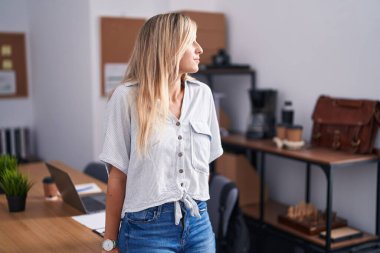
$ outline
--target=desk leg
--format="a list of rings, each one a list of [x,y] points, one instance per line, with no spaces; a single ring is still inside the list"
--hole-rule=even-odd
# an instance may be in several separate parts
[[[251,72],[251,89],[254,90],[256,85],[256,74],[253,70],[253,72]]]
[[[254,150],[250,149],[247,149],[246,154],[246,155],[249,159],[250,163],[257,172],[259,170],[258,159],[258,152]]]
[[[264,211],[265,213],[264,206],[265,202],[264,198],[265,188],[264,190],[265,180],[265,154],[264,152],[260,152],[261,156],[260,157],[260,222],[263,223],[264,221]]]
[[[331,166],[326,165],[328,166],[322,166],[322,168],[326,176],[327,181],[327,185],[326,210],[326,233],[325,248],[325,252],[327,253],[331,252],[331,234],[332,214],[332,179]]]
[[[309,163],[307,163],[306,174],[306,189],[305,193],[306,193],[305,197],[305,201],[306,203],[310,203],[310,189],[311,173],[311,164]]]
[[[380,189],[380,161],[378,161],[377,164],[377,185],[376,202],[376,235],[379,236],[380,234],[380,193],[379,195]]]

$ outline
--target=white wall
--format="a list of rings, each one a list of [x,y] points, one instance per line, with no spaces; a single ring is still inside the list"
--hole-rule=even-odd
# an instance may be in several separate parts
[[[295,107],[295,122],[304,126],[304,139],[309,140],[311,124],[311,114],[316,100],[319,94],[358,98],[380,99],[380,32],[380,2],[376,0],[361,1],[315,0],[310,1],[288,0],[251,1],[237,0],[235,1],[219,1],[221,10],[226,14],[228,20],[229,50],[234,63],[250,63],[258,72],[257,84],[259,88],[274,88],[279,90],[279,105],[286,99],[292,100]],[[334,171],[334,185],[333,208],[340,215],[349,219],[349,224],[373,232],[375,227],[376,168],[373,164]],[[272,198],[288,204],[295,204],[304,199],[304,164],[272,157],[268,161],[268,175],[267,180]],[[227,91],[229,97],[222,100],[234,123],[233,127],[238,130],[245,130],[250,108],[248,97],[243,91],[236,95],[237,86],[248,89],[250,84],[243,77],[239,80],[228,77],[228,79],[219,79],[221,85],[220,90]],[[312,189],[311,200],[320,208],[325,208],[325,177],[316,166],[312,171]],[[230,114],[239,110],[239,114]]]
[[[218,0],[206,0],[208,1],[201,0],[183,1],[173,0],[168,1],[170,2],[169,11],[193,10],[198,11],[215,11],[217,10],[219,5]]]
[[[25,98],[0,99],[0,127],[29,126],[33,131],[34,125],[33,96],[32,88],[33,84],[31,76],[30,56],[30,52],[28,14],[26,6],[27,0],[0,0],[0,32],[16,32],[25,33],[26,37],[26,50],[28,82],[28,88],[29,96]]]
[[[35,114],[35,122],[37,131],[38,153],[44,160],[59,159],[76,168],[83,168],[85,164],[93,159],[92,97],[91,56],[89,5],[88,1],[67,0],[63,1],[41,0],[37,1],[28,1],[27,5],[30,18],[30,24],[31,64],[33,68],[33,83]]]

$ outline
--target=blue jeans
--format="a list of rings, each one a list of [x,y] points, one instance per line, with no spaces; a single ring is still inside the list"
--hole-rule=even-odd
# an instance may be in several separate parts
[[[202,201],[197,201],[201,217],[199,218],[191,216],[181,201],[180,203],[183,216],[179,225],[175,225],[174,214],[174,203],[168,203],[137,212],[126,213],[122,221],[118,238],[120,253],[204,253],[215,253],[215,236],[212,229],[207,210],[207,203]]]

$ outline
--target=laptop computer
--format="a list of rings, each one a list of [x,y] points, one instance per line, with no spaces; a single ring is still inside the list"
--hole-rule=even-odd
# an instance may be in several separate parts
[[[60,169],[55,165],[48,163],[46,163],[49,171],[57,186],[58,190],[59,190],[64,201],[68,204],[84,213],[92,213],[101,211],[105,210],[105,205],[106,195],[104,192],[85,195],[86,196],[80,196],[77,191],[68,173],[61,169]]]

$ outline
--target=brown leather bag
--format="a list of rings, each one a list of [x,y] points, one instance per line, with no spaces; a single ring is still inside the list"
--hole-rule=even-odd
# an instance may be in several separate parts
[[[313,121],[312,138],[312,144],[315,145],[354,153],[363,154],[372,153],[375,139],[380,122],[380,101],[351,99],[334,98],[322,95],[318,99],[312,117]]]

